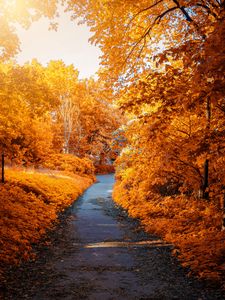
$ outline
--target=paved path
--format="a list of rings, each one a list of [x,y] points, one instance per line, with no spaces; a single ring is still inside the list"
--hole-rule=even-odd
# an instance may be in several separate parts
[[[202,284],[195,280],[187,277],[184,270],[170,254],[172,246],[165,243],[156,236],[145,234],[134,221],[129,219],[124,212],[116,208],[111,198],[113,175],[103,175],[98,177],[99,182],[88,189],[80,199],[74,205],[59,231],[60,238],[56,239],[48,255],[43,254],[33,271],[27,273],[29,278],[24,278],[26,271],[21,277],[21,288],[25,292],[16,294],[16,287],[13,295],[7,299],[57,300],[61,299],[70,300],[79,299],[104,300],[111,299],[115,300],[126,299],[174,299],[187,300],[196,299],[200,300],[209,299],[222,299],[220,295],[205,290]]]

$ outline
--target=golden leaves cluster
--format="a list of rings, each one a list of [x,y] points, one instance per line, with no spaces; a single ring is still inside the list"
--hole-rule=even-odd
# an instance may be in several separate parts
[[[92,183],[94,178],[92,174],[82,176],[77,174],[66,174],[54,171],[50,171],[43,173],[28,171],[21,171],[8,169],[6,173],[7,181],[4,185],[1,185],[0,194],[1,209],[0,232],[0,241],[1,251],[0,260],[3,267],[0,272],[1,277],[6,267],[13,264],[19,264],[23,261],[34,258],[34,253],[32,249],[32,245],[38,242],[43,235],[54,225],[57,220],[58,213],[63,210],[75,201],[80,194]],[[77,169],[82,168],[77,161]]]

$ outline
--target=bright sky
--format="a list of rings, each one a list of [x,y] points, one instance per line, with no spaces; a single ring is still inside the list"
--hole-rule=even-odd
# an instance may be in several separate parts
[[[59,24],[57,32],[48,30],[49,24],[49,20],[44,18],[32,24],[32,26],[27,30],[18,27],[18,33],[21,43],[21,52],[17,57],[17,63],[22,64],[35,58],[45,66],[50,60],[63,60],[67,65],[72,64],[79,70],[80,74],[79,78],[89,77],[95,74],[99,67],[99,57],[101,53],[99,49],[88,42],[91,34],[87,26],[83,25],[77,25],[75,21],[71,21],[68,13],[61,13],[60,17],[56,20]]]

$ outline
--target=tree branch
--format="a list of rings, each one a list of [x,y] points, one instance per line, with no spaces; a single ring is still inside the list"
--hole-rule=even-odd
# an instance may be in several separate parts
[[[160,3],[164,1],[165,0],[160,0],[158,1],[152,5],[143,9],[139,11],[132,17],[127,26],[127,30],[128,28],[137,16],[138,16],[142,13],[151,9],[156,6]]]
[[[176,9],[178,9],[178,7],[176,6],[174,7],[173,7],[167,10],[160,15],[158,16],[157,17],[154,21],[153,25],[155,25],[158,20],[158,23],[160,23],[161,19],[167,14],[172,11]]]
[[[196,171],[199,176],[201,179],[202,181],[203,179],[203,177],[199,169],[191,164],[191,163],[186,162],[180,159],[176,156],[175,155],[176,160],[177,160],[183,164],[191,168]]]
[[[215,106],[221,110],[221,111],[225,113],[225,107],[222,106],[218,104]]]
[[[207,10],[208,14],[211,14],[213,16],[217,19],[217,15],[213,12],[211,10],[208,6],[203,4],[197,3],[196,6],[201,7]]]
[[[179,2],[177,1],[179,0],[173,0],[173,1],[177,6],[178,9],[180,9],[186,18],[187,21],[189,22],[193,22],[193,20],[190,16],[185,9],[185,6],[180,6]]]
[[[171,8],[167,10],[159,16],[154,20],[153,24],[150,24],[152,25],[148,27],[144,33],[138,40],[134,45],[128,55],[124,63],[125,65],[126,63],[139,43],[143,40],[144,40],[144,44],[146,44],[146,37],[150,32],[153,27],[157,22],[158,20],[158,24],[164,16],[168,13],[176,9],[178,9],[178,7],[175,7]],[[139,58],[141,54],[139,51]],[[145,47],[142,47],[142,51],[143,49]]]

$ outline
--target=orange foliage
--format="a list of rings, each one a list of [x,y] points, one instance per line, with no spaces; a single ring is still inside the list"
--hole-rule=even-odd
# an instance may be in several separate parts
[[[86,181],[93,172],[93,166],[89,161],[66,155],[56,154],[62,152],[75,154],[81,157],[89,157],[97,165],[104,165],[107,159],[115,159],[111,144],[112,133],[121,122],[120,117],[109,103],[109,99],[116,99],[119,106],[130,120],[123,130],[122,140],[119,134],[115,145],[127,144],[117,162],[117,181],[114,193],[114,199],[133,216],[140,218],[147,230],[156,232],[178,247],[180,259],[202,278],[221,279],[224,272],[223,258],[225,246],[224,235],[221,231],[222,211],[220,203],[224,198],[225,180],[224,172],[225,98],[225,55],[224,51],[225,11],[223,1],[192,1],[144,0],[137,1],[103,0],[71,0],[65,3],[66,9],[73,12],[73,18],[80,18],[90,26],[93,33],[91,41],[99,45],[102,52],[102,67],[99,73],[100,80],[78,80],[78,71],[60,61],[52,62],[45,68],[36,62],[22,67],[4,64],[0,65],[1,88],[0,143],[9,159],[22,162],[29,162],[58,170],[64,170],[84,176]],[[19,179],[14,173],[9,173],[11,181],[2,188],[1,195],[4,206],[5,217],[3,221],[12,232],[9,240],[4,232],[7,245],[5,258],[19,260],[11,254],[20,244],[23,250],[16,251],[27,256],[30,236],[36,241],[55,218],[57,211],[70,203],[76,185],[67,184],[63,187],[56,183],[70,178],[53,178],[42,175],[44,179],[27,178],[25,174]],[[18,2],[0,4],[4,15],[3,22],[5,35],[11,36],[11,42],[0,40],[4,50],[0,58],[6,59],[18,51],[18,40],[8,25],[17,22],[29,25],[32,20],[29,9],[39,18],[41,13],[50,17],[55,16],[57,0],[53,0],[49,5],[42,1],[36,6],[30,1],[21,10],[21,21],[15,13]],[[27,222],[36,211],[37,218],[49,217],[31,225],[41,233],[31,236]],[[17,229],[17,215],[25,219]],[[97,171],[104,171],[106,167],[98,166]],[[18,228],[22,228],[27,235],[23,236]]]
[[[207,1],[208,14],[204,13],[205,7],[196,10],[196,1],[175,1],[184,4],[179,15],[180,5],[166,11],[164,4],[170,1],[139,1],[137,5],[130,0],[121,6],[117,0],[112,4],[104,1],[103,8],[119,5],[113,18],[109,9],[98,29],[100,18],[94,15],[94,1],[85,1],[87,9],[82,12],[79,7],[79,15],[85,15],[87,21],[94,20],[93,26],[97,27],[93,39],[98,42],[99,35],[103,33],[101,40],[107,64],[114,76],[123,79],[116,83],[118,99],[117,103],[130,120],[124,127],[126,146],[117,160],[116,171],[117,182],[115,187],[114,198],[121,205],[134,217],[139,218],[147,230],[161,235],[168,241],[174,243],[179,250],[179,257],[185,266],[189,266],[195,274],[203,278],[222,281],[224,274],[225,234],[222,225],[225,221],[224,216],[225,163],[224,156],[225,152],[224,141],[225,129],[224,112],[225,79],[224,77],[225,55],[224,51],[225,17],[224,5],[217,1]],[[103,32],[112,34],[112,45],[106,44],[106,36]],[[118,34],[117,27],[119,31],[125,31],[122,35]]]
[[[1,250],[0,261],[1,269],[0,276],[6,266],[10,264],[18,264],[25,260],[32,258],[32,244],[38,242],[45,233],[53,224],[57,219],[57,214],[62,211],[72,203],[93,181],[93,177],[83,177],[76,175],[67,176],[62,173],[55,173],[53,172],[44,174],[18,171],[12,170],[6,170],[6,176],[7,180],[6,184],[1,185],[0,194],[1,209],[0,232],[0,244]]]
[[[111,143],[112,137],[112,133],[118,126],[121,122],[118,112],[110,106],[108,99],[110,97],[110,93],[99,94],[103,88],[101,83],[92,79],[78,80],[78,71],[72,66],[67,66],[61,61],[51,61],[46,68],[34,60],[31,62],[21,66],[11,63],[0,63],[0,76],[1,80],[0,97],[0,151],[4,151],[6,157],[14,164],[33,165],[38,166],[44,162],[49,155],[61,153],[69,153],[81,157],[88,157],[97,164],[105,163],[112,155]]]
[[[81,158],[75,156],[70,154],[53,154],[47,158],[43,164],[43,166],[52,170],[56,170],[69,172],[83,176],[87,176],[89,177],[94,174],[94,166],[90,159],[86,158],[81,159]]]
[[[181,195],[174,197],[167,197],[163,198],[148,192],[141,188],[139,184],[133,182],[133,189],[126,180],[122,181],[117,180],[113,195],[115,201],[127,210],[130,215],[135,218],[139,218],[144,227],[149,233],[153,232],[160,235],[167,241],[175,244],[176,249],[173,254],[177,254],[183,265],[191,268],[192,272],[202,278],[213,280],[222,280],[224,273],[225,239],[225,233],[221,231],[221,211],[212,203],[208,203],[204,200],[197,199]]]
[[[114,173],[115,171],[115,169],[113,165],[97,165],[96,164],[95,169],[96,174],[103,174]]]

